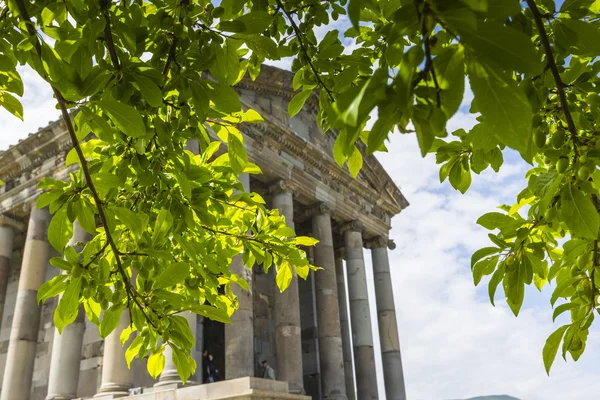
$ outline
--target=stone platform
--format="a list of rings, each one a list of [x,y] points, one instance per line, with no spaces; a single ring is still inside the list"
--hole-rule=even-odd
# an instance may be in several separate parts
[[[288,383],[286,382],[268,380],[250,377],[246,377],[236,379],[206,384],[183,387],[179,388],[175,385],[144,389],[143,394],[132,395],[125,397],[119,397],[123,400],[241,400],[310,400],[312,397],[301,395],[288,393]],[[106,400],[113,399],[113,396],[103,396],[99,397],[94,397],[95,400]]]

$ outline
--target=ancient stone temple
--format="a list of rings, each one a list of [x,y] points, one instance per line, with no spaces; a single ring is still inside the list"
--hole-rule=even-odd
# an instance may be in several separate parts
[[[46,232],[50,217],[48,210],[35,208],[39,179],[48,176],[64,178],[75,165],[65,168],[64,161],[70,145],[66,128],[60,120],[45,127],[0,154],[0,177],[6,184],[0,188],[0,354],[1,400],[28,400],[88,398],[108,399],[120,397],[143,400],[306,399],[366,400],[384,398],[384,393],[378,393],[372,324],[379,325],[386,399],[406,400],[388,254],[395,247],[388,237],[391,218],[409,204],[375,158],[366,155],[364,166],[357,179],[336,164],[331,155],[335,137],[332,132],[324,136],[315,122],[317,102],[313,97],[296,117],[288,118],[287,105],[294,93],[291,86],[292,73],[265,66],[257,81],[243,80],[237,87],[244,106],[256,109],[265,119],[264,123],[243,127],[246,147],[251,161],[259,165],[264,174],[243,179],[250,190],[260,193],[273,208],[278,208],[299,234],[315,236],[321,242],[308,254],[314,264],[323,268],[305,281],[294,278],[289,289],[282,294],[276,289],[274,278],[257,269],[249,271],[237,260],[230,267],[248,280],[250,291],[240,293],[240,307],[227,326],[192,315],[187,318],[196,336],[195,355],[198,367],[192,383],[182,386],[169,355],[162,375],[155,382],[147,373],[145,365],[136,360],[128,370],[119,338],[120,330],[128,324],[126,313],[116,331],[103,341],[96,328],[81,311],[77,320],[59,335],[52,324],[56,298],[37,306],[36,293],[41,284],[60,272],[48,262],[55,254],[47,240]],[[377,315],[371,315],[364,257],[365,247],[372,253]],[[205,383],[204,350],[213,354],[221,380],[215,383]],[[262,360],[268,360],[276,373],[276,381],[262,378]],[[75,226],[73,241],[84,241],[89,239]]]

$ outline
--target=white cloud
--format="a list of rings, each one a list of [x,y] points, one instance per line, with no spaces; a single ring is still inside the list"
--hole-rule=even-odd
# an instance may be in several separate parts
[[[9,146],[17,143],[19,139],[25,138],[27,134],[37,132],[39,128],[47,126],[48,122],[56,120],[59,116],[59,112],[54,108],[55,102],[52,97],[52,90],[49,84],[42,79],[33,71],[27,67],[21,67],[18,69],[24,83],[24,96],[20,100],[24,108],[24,121],[20,120],[0,107],[0,150],[6,150]]]

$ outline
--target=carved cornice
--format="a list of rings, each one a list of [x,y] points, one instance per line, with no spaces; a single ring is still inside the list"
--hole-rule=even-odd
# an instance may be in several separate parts
[[[305,217],[311,217],[316,214],[319,215],[329,215],[332,213],[333,209],[328,205],[324,203],[320,203],[304,208],[303,212]]]
[[[377,236],[375,237],[364,241],[364,247],[369,248],[367,249],[382,248],[387,248],[393,251],[396,247],[396,245],[393,240],[386,238],[388,237],[381,236]]]
[[[293,196],[297,195],[296,194],[293,188],[292,184],[289,180],[285,180],[281,179],[270,184],[268,188],[268,191],[270,194],[287,193]]]
[[[363,232],[364,228],[363,224],[358,220],[354,220],[345,223],[340,226],[340,232],[343,233],[347,231],[356,232]]]

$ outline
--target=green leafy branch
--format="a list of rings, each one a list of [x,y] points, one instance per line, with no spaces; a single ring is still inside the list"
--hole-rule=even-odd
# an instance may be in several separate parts
[[[542,14],[540,12],[534,0],[526,0],[529,7],[533,15],[533,18],[538,32],[541,43],[545,52],[547,65],[551,72],[555,81],[557,90],[560,100],[560,105],[563,113],[564,113],[568,128],[574,144],[577,142],[577,131],[568,104],[566,92],[566,87],[560,75],[552,50],[545,27]]]
[[[335,102],[335,99],[331,91],[325,84],[321,78],[319,71],[316,68],[313,63],[303,40],[302,37],[303,34],[296,23],[293,18],[281,2],[281,0],[276,0],[277,5],[278,9],[285,15],[295,34],[299,44],[301,50],[304,55],[306,60],[319,84],[326,92],[331,102]]]

